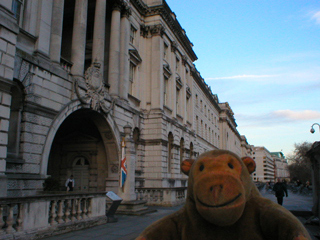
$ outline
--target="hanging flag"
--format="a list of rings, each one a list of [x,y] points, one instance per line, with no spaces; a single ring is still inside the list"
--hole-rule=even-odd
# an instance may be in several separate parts
[[[124,183],[125,183],[127,175],[127,166],[125,152],[125,144],[124,137],[121,144],[122,150],[121,162],[120,179],[120,187],[124,188]]]

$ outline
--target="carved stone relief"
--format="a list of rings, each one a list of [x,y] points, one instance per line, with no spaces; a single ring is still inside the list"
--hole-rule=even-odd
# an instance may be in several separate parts
[[[85,71],[85,83],[83,84],[83,78],[75,78],[75,87],[76,93],[79,99],[82,103],[89,104],[92,109],[97,111],[101,109],[104,113],[108,114],[113,108],[115,102],[114,100],[110,103],[106,100],[105,95],[106,97],[106,92],[101,71],[101,64],[95,62]]]

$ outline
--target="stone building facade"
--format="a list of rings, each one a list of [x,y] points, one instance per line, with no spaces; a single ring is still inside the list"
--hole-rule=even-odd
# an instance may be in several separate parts
[[[217,95],[213,93],[193,64],[197,57],[192,44],[165,0],[3,0],[0,6],[0,196],[22,196],[33,195],[42,190],[44,180],[50,176],[59,182],[62,190],[69,175],[74,174],[77,191],[114,191],[128,200],[145,199],[151,204],[174,205],[184,201],[187,179],[180,171],[180,163],[185,158],[193,158],[207,150],[222,148],[230,150],[240,155],[250,153],[250,146],[238,132],[233,113],[228,103],[220,103]],[[119,188],[119,169],[121,157],[121,143],[124,138],[127,144],[128,177],[126,188]]]
[[[275,178],[278,178],[282,180],[290,181],[290,174],[288,168],[288,164],[287,160],[282,152],[271,152],[271,154],[273,158],[275,166]]]
[[[258,147],[253,147],[253,152],[252,156],[256,163],[256,170],[253,174],[253,179],[254,181],[263,182],[267,182],[271,181],[274,182],[275,178],[275,165],[274,160],[271,154],[267,148],[260,146]]]

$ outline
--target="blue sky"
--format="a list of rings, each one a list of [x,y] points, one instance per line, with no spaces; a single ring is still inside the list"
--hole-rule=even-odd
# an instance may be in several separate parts
[[[320,1],[316,0],[206,0],[199,1],[193,0],[167,0],[168,4],[194,45],[194,50],[198,57],[195,65],[208,85],[211,86],[212,92],[218,94],[220,102],[228,102],[233,109],[240,134],[246,136],[249,143],[256,146],[264,146],[270,151],[282,151],[286,155],[292,153],[295,143],[320,141],[319,127],[315,126],[316,133],[310,134],[310,128],[313,123],[320,123]]]

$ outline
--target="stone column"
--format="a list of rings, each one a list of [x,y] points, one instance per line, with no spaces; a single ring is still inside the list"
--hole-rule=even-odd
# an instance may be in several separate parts
[[[88,0],[76,0],[75,6],[74,19],[73,32],[72,41],[71,60],[73,63],[73,65],[71,69],[71,73],[74,75],[79,76],[83,76],[84,72],[85,54],[86,37],[87,19]]]
[[[163,107],[163,89],[164,85],[163,80],[163,45],[163,41],[162,36],[164,32],[164,27],[160,24],[149,27],[152,36],[151,43],[151,57],[152,55],[151,64],[151,90],[150,88],[151,94],[151,108],[156,109],[162,109]]]
[[[106,6],[106,1],[104,0],[96,0],[95,17],[94,24],[93,43],[92,58],[92,62],[95,62],[100,63],[100,70],[103,75],[104,69],[103,71],[104,63],[103,65],[104,60],[105,46],[105,36]]]
[[[111,20],[110,42],[109,59],[108,78],[108,82],[110,86],[110,90],[109,91],[110,95],[115,96],[119,96],[119,85],[120,63],[120,29],[121,7],[121,3],[118,1],[114,3]]]
[[[182,83],[183,81],[183,86],[180,91],[182,91],[181,94],[181,105],[182,103],[181,110],[181,114],[183,118],[183,123],[186,124],[187,122],[187,100],[186,95],[187,79],[185,65],[185,56],[182,56],[182,62],[181,69],[182,67],[181,73],[182,71],[181,78]]]
[[[123,200],[124,202],[129,201],[134,201],[136,200],[135,187],[135,169],[136,155],[134,143],[131,133],[132,133],[132,127],[128,125],[126,125],[125,127],[124,125],[125,141],[126,148],[125,150],[127,166],[127,175],[125,183],[123,189],[121,187],[119,190],[119,195]]]
[[[120,45],[121,43],[120,50],[120,98],[126,100],[128,99],[129,77],[129,68],[130,64],[128,50],[129,52],[129,44],[130,24],[129,19],[128,19],[131,13],[131,9],[128,7],[126,7],[122,14],[121,23],[121,38]]]
[[[52,22],[51,32],[50,47],[50,57],[53,62],[60,63],[61,52],[62,34],[63,20],[64,4],[64,0],[55,0],[53,3],[53,10],[52,15],[53,13]]]
[[[46,1],[38,1],[38,12],[37,27],[36,32],[37,40],[35,46],[35,55],[47,58],[49,57],[50,45],[51,30],[52,12],[53,1],[52,0],[48,0]]]

